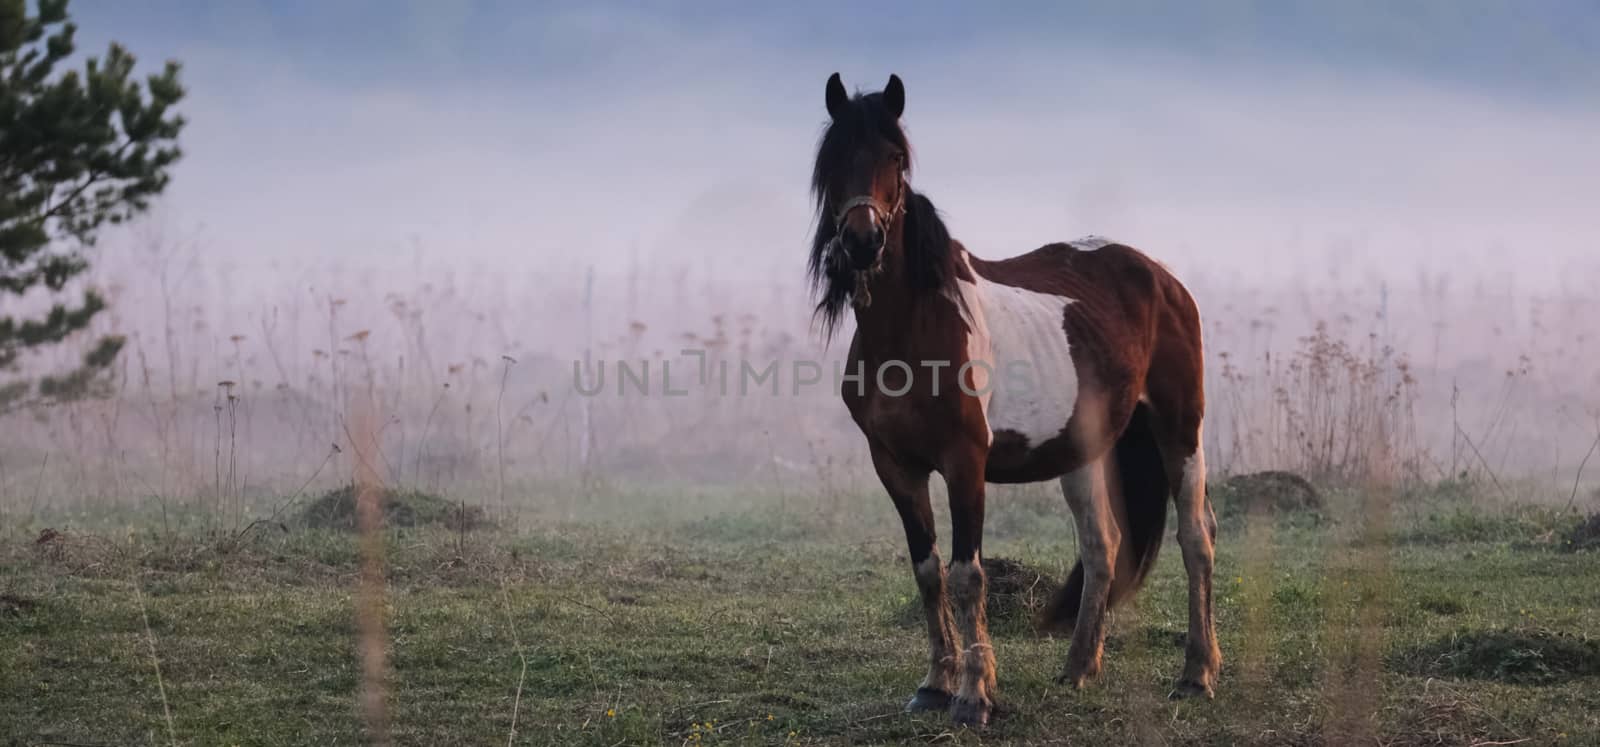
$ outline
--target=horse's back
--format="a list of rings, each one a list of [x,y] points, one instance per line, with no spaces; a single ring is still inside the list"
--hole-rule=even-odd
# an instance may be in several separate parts
[[[1181,282],[1163,264],[1133,246],[1098,236],[1089,236],[1071,241],[1048,244],[1021,255],[999,260],[985,260],[969,255],[974,271],[990,281],[1072,299],[1077,313],[1088,315],[1088,325],[1112,337],[1122,337],[1130,324],[1137,329],[1169,313],[1192,318],[1198,334],[1198,315],[1192,298]]]
[[[1062,414],[1074,415],[1077,424],[1086,427],[1084,406],[1092,403],[1095,422],[1103,417],[1110,423],[1124,423],[1157,368],[1168,368],[1158,384],[1165,385],[1173,374],[1198,386],[1200,324],[1195,304],[1186,289],[1164,265],[1132,246],[1097,236],[1074,241],[1049,244],[1015,257],[994,261],[972,260],[973,270],[984,280],[1060,299],[1055,323],[1063,347],[1070,351],[1070,369],[1061,372],[1037,370],[1035,380],[1053,382],[1058,394],[1070,398],[1055,408],[1041,408],[1037,402],[1007,402],[1002,391],[996,394],[996,426],[1005,422],[1004,412],[1020,404],[1023,411],[1046,416],[1056,430],[1068,425]],[[1054,438],[1040,438],[1044,429],[1035,427],[1032,433],[1012,427],[1027,436],[1007,461],[1022,463],[1037,461],[1025,452]],[[994,353],[1001,360],[1018,353],[993,323],[988,333],[998,345]]]
[[[1163,290],[1162,286],[1177,282],[1175,276],[1160,262],[1130,245],[1093,235],[1066,242],[1047,243],[1036,250],[1006,259],[974,259],[974,268],[993,280],[1045,293],[1062,293],[1080,299],[1086,291],[1100,290],[1127,293]]]

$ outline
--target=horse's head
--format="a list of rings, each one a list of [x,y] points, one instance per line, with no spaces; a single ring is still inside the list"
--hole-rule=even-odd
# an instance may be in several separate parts
[[[909,144],[898,122],[905,105],[905,92],[901,80],[892,74],[883,92],[849,96],[838,73],[829,78],[826,88],[826,104],[831,120],[819,146],[811,184],[822,220],[818,240],[837,241],[838,256],[824,259],[848,265],[848,269],[861,273],[879,266],[892,231],[905,210],[910,156]]]

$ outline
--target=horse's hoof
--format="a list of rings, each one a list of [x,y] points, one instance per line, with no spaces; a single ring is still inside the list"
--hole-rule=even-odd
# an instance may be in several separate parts
[[[949,693],[938,689],[926,687],[919,687],[905,706],[905,711],[911,713],[933,711],[943,711],[949,708],[952,697]]]
[[[1092,678],[1088,673],[1074,674],[1063,672],[1054,679],[1057,685],[1067,685],[1076,690],[1081,690],[1086,688]]]
[[[1074,666],[1070,664],[1054,679],[1058,685],[1069,685],[1076,690],[1082,690],[1099,674],[1100,668],[1098,664]]]
[[[1169,695],[1169,699],[1175,700],[1195,698],[1202,698],[1209,700],[1214,698],[1214,690],[1209,684],[1191,679],[1183,679],[1177,682],[1173,690]]]
[[[993,708],[992,704],[987,700],[969,700],[958,697],[953,700],[951,708],[951,718],[954,725],[981,728],[988,726]]]

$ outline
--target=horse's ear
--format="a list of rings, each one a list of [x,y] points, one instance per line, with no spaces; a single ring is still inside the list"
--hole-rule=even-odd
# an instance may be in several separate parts
[[[827,81],[826,94],[826,105],[831,118],[838,119],[848,110],[849,98],[838,72],[834,72]]]
[[[883,97],[885,105],[891,114],[897,119],[903,114],[905,103],[905,91],[901,79],[892,73],[883,92]]]

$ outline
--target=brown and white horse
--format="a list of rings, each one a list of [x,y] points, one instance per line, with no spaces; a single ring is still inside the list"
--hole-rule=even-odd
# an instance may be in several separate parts
[[[837,73],[827,81],[826,102],[831,121],[820,141],[811,184],[819,215],[809,263],[819,318],[830,337],[848,302],[856,320],[842,397],[867,440],[874,467],[903,522],[930,637],[929,672],[907,705],[907,710],[949,709],[957,724],[987,724],[996,691],[995,663],[985,618],[985,576],[980,564],[986,484],[1059,480],[1078,529],[1080,559],[1039,622],[1073,632],[1062,680],[1079,688],[1100,671],[1107,609],[1135,592],[1156,558],[1163,534],[1169,493],[1177,508],[1178,537],[1188,577],[1189,620],[1185,666],[1173,695],[1212,695],[1221,661],[1213,624],[1212,585],[1216,523],[1205,492],[1201,326],[1195,301],[1164,267],[1133,248],[1099,238],[1047,245],[1015,258],[993,261],[977,258],[951,237],[931,201],[908,185],[911,151],[899,121],[905,105],[905,87],[894,75],[881,93],[848,95]],[[930,473],[939,472],[947,485],[953,534],[949,567],[941,565],[929,493]]]

